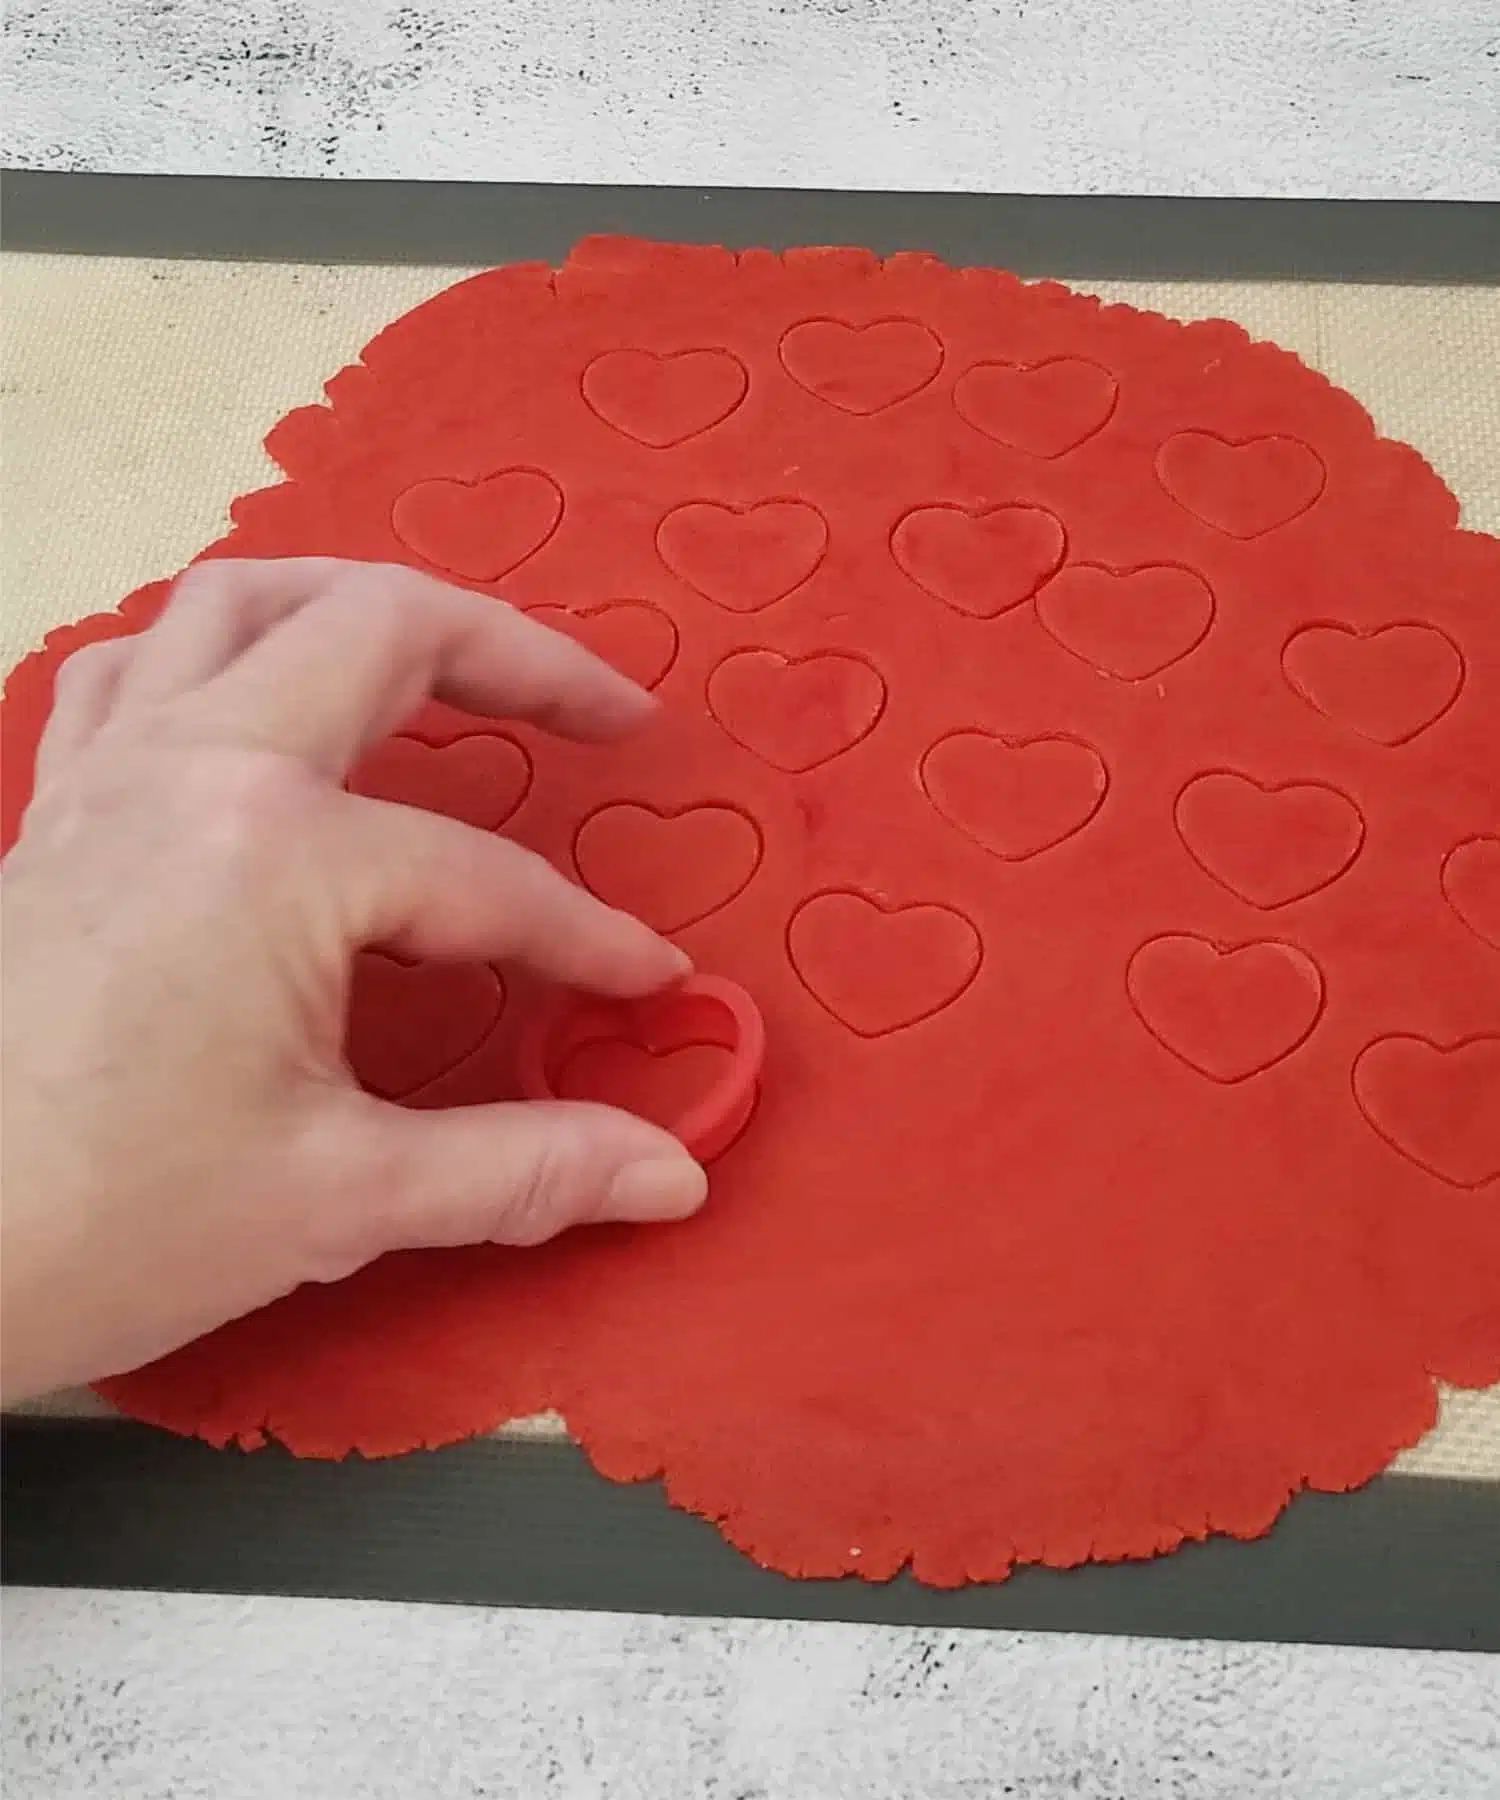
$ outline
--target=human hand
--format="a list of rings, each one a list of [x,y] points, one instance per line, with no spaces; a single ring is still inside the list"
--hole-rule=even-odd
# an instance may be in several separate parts
[[[342,1056],[351,959],[366,944],[420,957],[518,961],[559,982],[631,998],[686,974],[688,958],[636,920],[608,908],[526,850],[445,817],[345,793],[340,783],[361,752],[400,724],[429,693],[483,714],[517,716],[575,738],[607,740],[645,721],[654,702],[574,643],[500,603],[397,568],[308,560],[202,563],[186,574],[152,630],[87,648],[63,665],[22,835],[4,866],[4,1397],[11,1399],[134,1367],[307,1281],[337,1280],[386,1250],[486,1241],[532,1245],[577,1222],[683,1218],[703,1202],[707,1177],[677,1141],[648,1122],[606,1107],[556,1102],[410,1111],[363,1093]]]

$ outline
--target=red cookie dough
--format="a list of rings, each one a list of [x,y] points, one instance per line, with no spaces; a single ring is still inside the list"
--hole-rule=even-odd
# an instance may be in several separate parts
[[[232,532],[205,555],[318,554],[409,561],[535,611],[658,690],[660,723],[618,752],[574,747],[430,706],[356,772],[354,786],[504,830],[683,941],[704,971],[741,983],[764,1013],[768,1051],[754,1120],[716,1165],[708,1209],[681,1227],[580,1230],[545,1248],[394,1255],[337,1287],[310,1287],[102,1390],[132,1414],[218,1443],[275,1437],[303,1456],[392,1455],[554,1406],[608,1476],[654,1478],[756,1559],[792,1574],[995,1580],[1017,1564],[1147,1556],[1211,1532],[1262,1533],[1296,1490],[1360,1484],[1433,1423],[1434,1383],[1500,1380],[1500,542],[1458,529],[1455,499],[1411,448],[1380,439],[1355,399],[1227,322],[1186,325],[999,273],[855,251],[730,252],[592,240],[560,270],[516,266],[463,283],[396,323],[267,440],[287,480],[235,503]],[[513,1094],[517,1029],[539,998],[511,972],[406,967],[373,953],[358,981],[350,1053],[375,1090],[421,1107]],[[4,713],[7,836],[14,834],[58,662],[77,645],[152,617],[161,586],[54,638],[11,678]],[[728,1052],[582,1057],[572,1081],[671,1114]]]

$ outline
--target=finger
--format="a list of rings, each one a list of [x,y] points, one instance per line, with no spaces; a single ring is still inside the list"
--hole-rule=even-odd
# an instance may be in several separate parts
[[[573,641],[495,599],[455,588],[398,566],[347,565],[319,596],[281,621],[197,693],[198,702],[217,720],[272,748],[303,758],[340,778],[366,745],[385,736],[430,695],[485,715],[521,718],[574,738],[597,741],[618,735],[648,717],[655,704],[644,690]]]
[[[646,1222],[680,1220],[699,1210],[707,1194],[707,1175],[676,1138],[642,1118],[604,1106],[566,1101],[510,1103],[430,1111],[412,1110],[352,1094],[351,1167],[370,1172],[350,1184],[350,1204],[362,1206],[369,1235],[356,1249],[368,1257],[396,1248],[444,1247],[485,1241],[520,1246],[541,1243],[572,1225],[610,1221]]]
[[[36,784],[39,788],[91,741],[114,711],[120,687],[134,656],[139,640],[133,637],[117,637],[86,645],[69,656],[57,672],[52,709],[37,751]]]
[[[140,651],[121,690],[121,704],[127,708],[168,699],[192,690],[218,674],[271,627],[325,590],[349,565],[327,557],[264,560],[214,559],[196,564],[177,579],[163,613],[140,641]]]
[[[344,898],[344,939],[355,946],[378,944],[414,957],[515,961],[558,983],[620,997],[636,997],[684,977],[693,966],[685,953],[632,916],[604,904],[541,857],[504,838],[416,808],[351,796],[337,812],[330,878]]]

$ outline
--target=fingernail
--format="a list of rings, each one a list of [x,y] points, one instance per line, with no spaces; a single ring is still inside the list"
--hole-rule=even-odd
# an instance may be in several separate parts
[[[677,945],[669,945],[674,955],[676,971],[681,977],[692,973],[695,965],[692,958]]]
[[[657,1157],[629,1164],[618,1172],[609,1191],[607,1217],[624,1221],[672,1220],[686,1217],[700,1209],[708,1192],[708,1178],[703,1168],[684,1152],[679,1156]]]

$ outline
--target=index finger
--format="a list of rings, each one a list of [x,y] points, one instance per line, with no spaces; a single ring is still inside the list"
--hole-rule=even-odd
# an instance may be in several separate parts
[[[302,758],[340,778],[368,745],[385,736],[430,695],[485,716],[519,718],[578,740],[608,740],[649,717],[655,703],[645,691],[568,637],[550,630],[501,600],[457,588],[400,565],[341,564],[321,592],[275,624],[196,692],[193,703],[209,710],[219,729],[226,723],[259,744]]]

